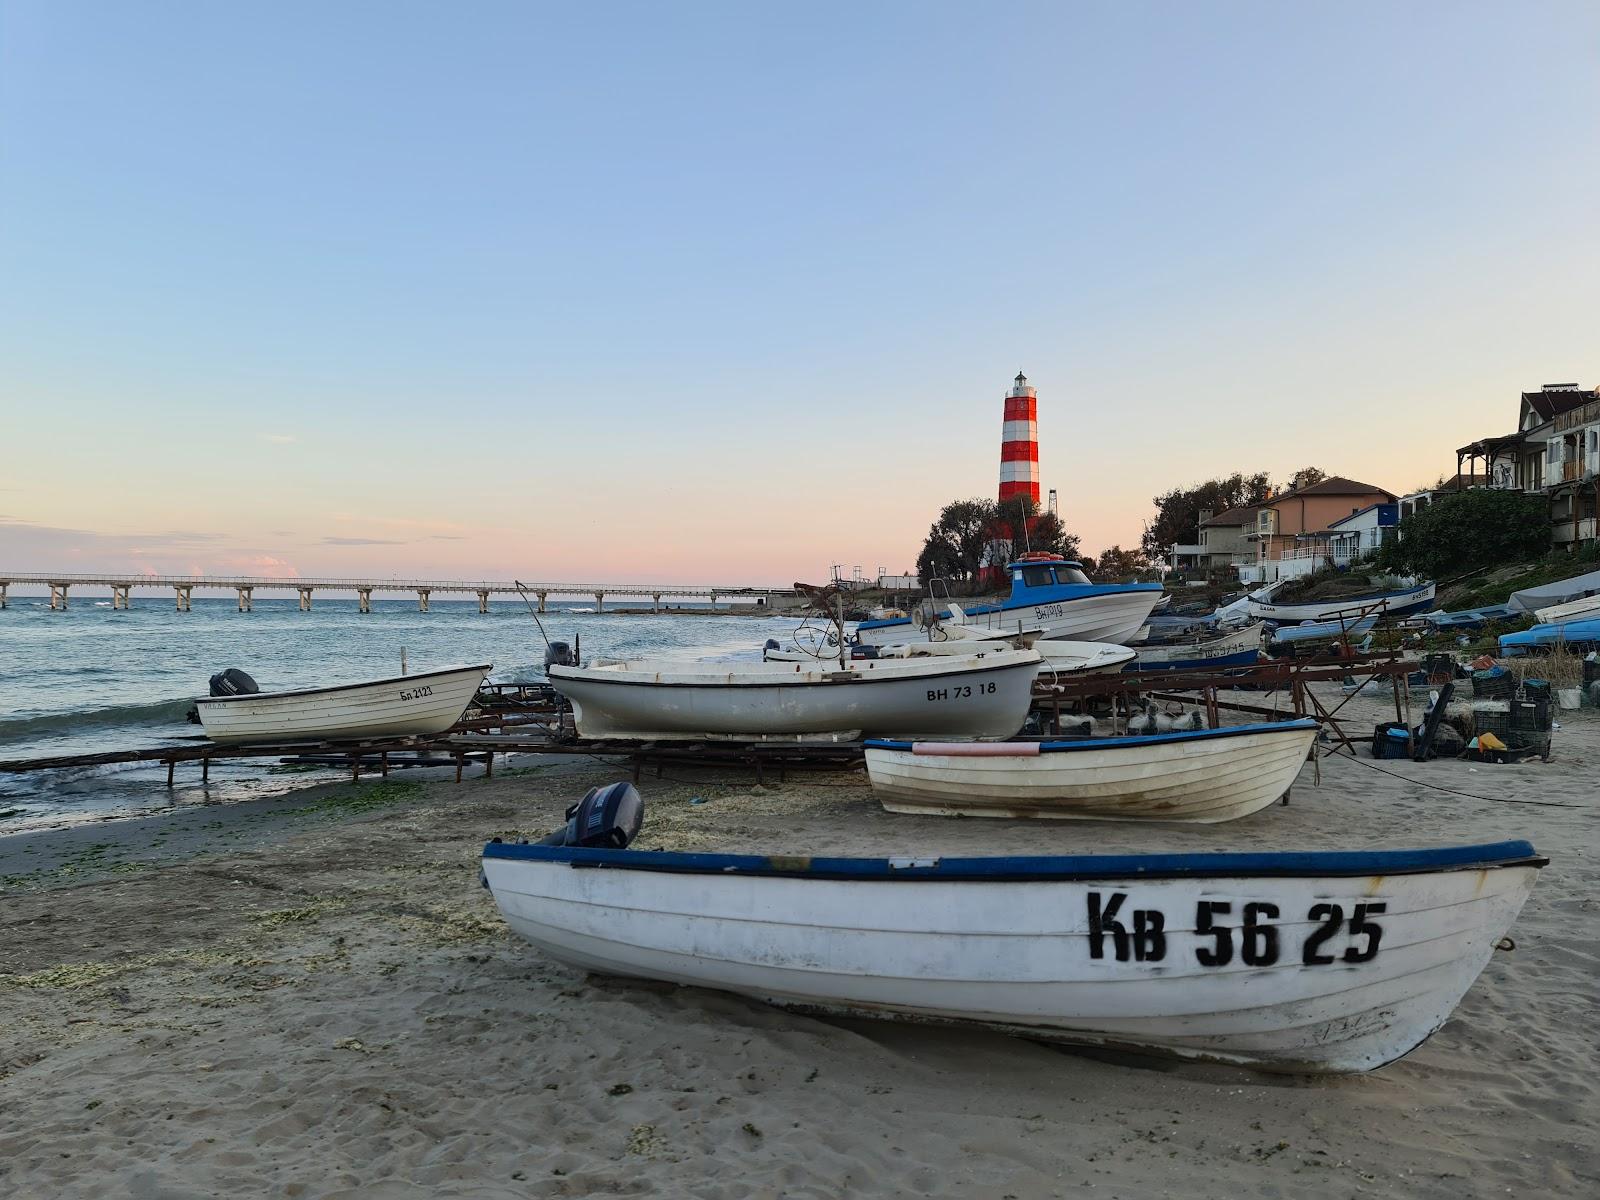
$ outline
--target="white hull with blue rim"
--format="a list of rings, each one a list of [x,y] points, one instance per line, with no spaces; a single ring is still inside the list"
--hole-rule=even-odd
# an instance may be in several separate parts
[[[1037,651],[1002,646],[969,654],[869,660],[819,660],[724,664],[629,662],[582,667],[551,666],[548,673],[552,685],[572,702],[578,734],[584,738],[850,740],[862,736],[1011,737],[1025,722],[1041,660]]]
[[[1044,638],[1126,644],[1135,638],[1164,594],[1160,584],[1092,584],[1077,563],[1055,556],[1039,556],[1009,564],[1008,571],[1011,587],[1010,597],[998,605],[974,605],[961,614],[964,622],[979,628],[1032,633]],[[856,639],[864,645],[889,645],[918,639],[920,633],[909,619],[862,621],[856,628]]]
[[[1207,637],[1168,643],[1133,646],[1137,659],[1126,668],[1131,671],[1168,670],[1191,670],[1249,666],[1258,662],[1266,626],[1258,622],[1235,631]]]
[[[866,742],[866,762],[873,791],[885,810],[898,813],[1015,818],[1145,820],[1212,823],[1242,818],[1267,808],[1287,792],[1306,760],[1320,728],[1314,719],[1140,736],[1047,741],[949,744],[878,740]]]
[[[1289,643],[1362,636],[1374,629],[1379,619],[1379,614],[1371,613],[1365,616],[1348,620],[1307,621],[1297,624],[1269,625],[1268,640],[1275,643]]]
[[[1443,1025],[1510,928],[1545,861],[1521,841],[1469,847],[1397,851],[945,859],[734,856],[490,843],[482,860],[485,881],[511,929],[550,957],[589,971],[723,990],[807,1012],[973,1025],[1042,1038],[1298,1073],[1362,1072],[1405,1055]]]
[[[1249,598],[1246,606],[1250,617],[1279,623],[1338,620],[1341,616],[1352,617],[1365,611],[1374,612],[1387,619],[1425,612],[1435,605],[1436,585],[1431,581],[1408,588],[1301,603],[1277,603],[1271,595],[1259,593]]]
[[[493,664],[455,667],[342,685],[273,693],[252,693],[196,699],[196,707],[207,736],[213,741],[230,743],[344,740],[436,735],[449,729],[461,718]]]

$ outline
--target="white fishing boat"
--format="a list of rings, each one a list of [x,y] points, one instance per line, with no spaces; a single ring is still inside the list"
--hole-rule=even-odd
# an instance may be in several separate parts
[[[967,625],[1008,633],[1031,633],[1051,639],[1125,643],[1133,639],[1164,595],[1161,584],[1093,584],[1083,572],[1080,564],[1055,555],[1035,554],[1008,565],[1011,593],[1002,603],[970,606],[960,617]],[[863,645],[887,645],[914,640],[915,627],[911,618],[860,622],[854,636]],[[946,602],[937,615],[946,620],[961,611]]]
[[[490,843],[482,857],[484,880],[511,929],[546,954],[583,970],[729,991],[805,1012],[974,1025],[1040,1038],[1302,1073],[1366,1071],[1400,1058],[1441,1027],[1508,932],[1545,862],[1526,841],[1446,849],[1347,852],[971,858],[826,858],[807,854],[746,856]]]
[[[1025,721],[1041,657],[1034,651],[1003,646],[963,655],[721,664],[637,661],[580,667],[550,666],[550,683],[572,702],[578,734],[587,738],[671,739],[740,738],[851,740],[860,736],[1010,737]]]
[[[1137,653],[1127,646],[1111,643],[1054,639],[1045,639],[1033,642],[1033,648],[1040,653],[1044,661],[1040,676],[1047,681],[1055,677],[1103,674],[1120,672],[1132,664]]]
[[[246,690],[196,699],[197,714],[210,740],[229,743],[316,740],[351,740],[440,734],[455,724],[472,701],[493,664],[455,667],[347,684],[269,693],[252,690],[255,683],[239,671],[224,672],[216,678],[231,677],[231,687],[238,688],[240,679],[249,685]]]
[[[1256,593],[1247,599],[1247,611],[1252,618],[1280,623],[1329,621],[1368,612],[1390,618],[1425,612],[1434,606],[1436,589],[1434,582],[1426,582],[1407,588],[1298,603],[1279,603],[1276,599],[1283,585],[1275,585],[1265,593]]]
[[[1132,647],[1138,660],[1128,669],[1141,671],[1156,670],[1204,670],[1248,666],[1258,661],[1266,626],[1259,621],[1236,630],[1206,638]]]
[[[1038,741],[948,743],[875,740],[866,742],[866,762],[873,791],[885,810],[900,813],[1017,818],[1128,819],[1216,823],[1246,816],[1270,806],[1287,792],[1306,760],[1320,728],[1314,719],[1142,736]]]

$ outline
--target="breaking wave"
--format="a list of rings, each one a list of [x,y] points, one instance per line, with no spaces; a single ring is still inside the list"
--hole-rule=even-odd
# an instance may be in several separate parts
[[[44,737],[144,726],[159,726],[185,722],[186,714],[193,705],[193,700],[185,698],[146,703],[0,718],[0,744],[29,741]]]

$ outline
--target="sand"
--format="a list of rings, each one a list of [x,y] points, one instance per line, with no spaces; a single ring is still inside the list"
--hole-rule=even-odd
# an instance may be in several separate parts
[[[1408,1058],[1367,1076],[1315,1081],[1081,1053],[992,1034],[801,1017],[725,994],[589,977],[549,961],[507,933],[477,876],[477,852],[486,837],[543,834],[586,786],[622,776],[613,765],[523,759],[492,778],[332,785],[248,805],[195,808],[83,830],[0,839],[0,1197],[851,1196],[1585,1196],[1600,1194],[1596,1052],[1600,987],[1596,798],[1600,713],[1565,714],[1552,762],[1503,767],[1331,760],[1303,773],[1288,805],[1215,827],[945,820],[882,814],[860,776],[799,777],[758,790],[743,772],[674,769],[640,784],[650,806],[641,846],[865,853],[993,853],[1404,846],[1527,837],[1552,859],[1514,930],[1515,952],[1497,954],[1445,1028]],[[1381,703],[1356,700],[1357,728],[1381,718]]]

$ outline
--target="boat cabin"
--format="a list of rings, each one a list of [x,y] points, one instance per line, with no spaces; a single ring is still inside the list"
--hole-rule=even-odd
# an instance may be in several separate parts
[[[1056,555],[1030,555],[1008,566],[1013,598],[1028,589],[1091,585],[1091,581],[1083,571],[1081,563]]]

